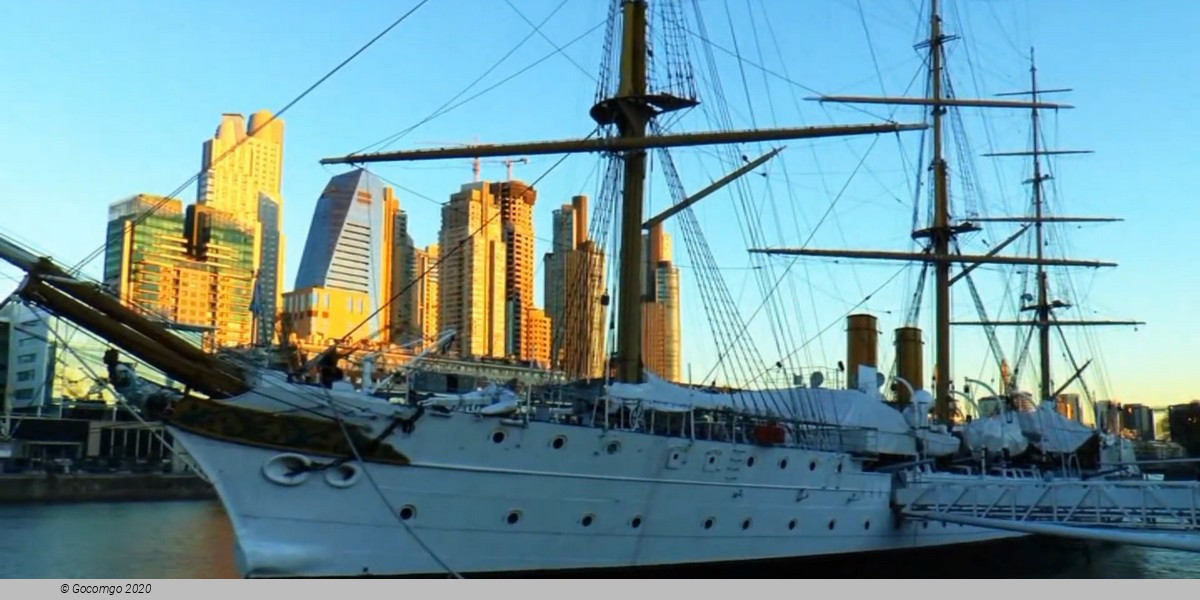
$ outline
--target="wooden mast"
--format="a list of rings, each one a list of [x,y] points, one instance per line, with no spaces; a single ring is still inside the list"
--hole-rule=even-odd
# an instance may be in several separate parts
[[[934,104],[932,108],[934,195],[934,224],[929,233],[933,243],[932,256],[947,258],[953,233],[949,225],[949,201],[947,167],[944,155],[942,118],[946,108],[941,105],[943,72],[942,57],[943,40],[939,7],[939,0],[933,0],[930,18],[931,94]],[[951,378],[950,313],[950,262],[940,261],[935,264],[936,310],[935,417],[939,422],[949,422],[951,414],[949,403]]]

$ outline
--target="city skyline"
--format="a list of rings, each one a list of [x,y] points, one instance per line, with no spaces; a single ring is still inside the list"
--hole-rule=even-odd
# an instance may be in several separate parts
[[[1022,19],[1001,12],[1003,28],[983,29],[991,20],[986,8],[956,16],[958,3],[949,3],[950,18],[956,32],[996,51],[985,57],[990,74],[985,93],[1015,90],[1027,76],[1026,47],[1037,44],[1040,69],[1050,82],[1080,89],[1069,98],[1080,108],[1061,115],[1061,145],[1096,149],[1096,156],[1063,163],[1056,174],[1081,212],[1127,217],[1127,223],[1084,231],[1072,248],[1076,256],[1117,260],[1123,266],[1112,274],[1088,275],[1082,284],[1097,313],[1148,321],[1142,331],[1100,332],[1096,346],[1106,349],[1110,395],[1126,402],[1140,401],[1157,405],[1186,401],[1195,395],[1183,357],[1188,354],[1176,339],[1194,339],[1200,332],[1187,304],[1188,291],[1178,280],[1160,274],[1187,272],[1187,264],[1178,256],[1195,254],[1183,220],[1170,218],[1187,210],[1172,174],[1187,172],[1186,153],[1159,148],[1186,148],[1181,132],[1189,130],[1191,114],[1166,98],[1163,108],[1132,123],[1119,123],[1126,87],[1114,86],[1111,81],[1147,81],[1119,62],[1102,60],[1081,50],[1089,46],[1080,32],[1087,26],[1119,33],[1126,22],[1166,33],[1187,19],[1170,19],[1112,4],[1110,10],[1077,12],[1066,6],[1045,7],[1038,29],[1056,28],[1056,35],[1015,34]],[[14,108],[42,106],[62,116],[49,132],[14,122],[14,147],[57,146],[53,138],[84,140],[63,157],[81,167],[65,174],[10,151],[4,158],[31,181],[55,177],[57,201],[79,213],[82,226],[65,220],[51,237],[22,231],[23,238],[71,263],[101,243],[94,224],[110,200],[149,190],[166,193],[194,170],[194,147],[179,141],[201,139],[211,134],[211,116],[237,107],[279,105],[312,80],[312,73],[361,37],[361,32],[335,28],[336,34],[313,35],[331,26],[316,8],[297,12],[298,29],[280,37],[278,53],[266,53],[218,86],[194,85],[196,69],[184,69],[189,88],[198,87],[196,94],[181,94],[178,102],[154,108],[155,119],[144,119],[147,104],[133,101],[117,86],[100,85],[97,73],[79,72],[59,56],[31,57],[32,64],[47,64],[46,73],[80,74],[82,82],[95,81],[94,108],[38,94],[17,94],[9,101]],[[402,111],[390,105],[391,118],[379,111],[378,95],[360,91],[387,89],[379,75],[395,61],[396,53],[419,48],[430,39],[406,29],[403,35],[364,55],[352,70],[330,82],[330,91],[323,89],[289,114],[289,174],[283,184],[293,214],[283,227],[295,239],[302,239],[308,223],[296,223],[312,208],[314,181],[327,179],[331,173],[314,165],[317,158],[353,149],[382,137],[377,128],[400,129],[409,119],[393,115],[408,112],[425,116],[484,68],[464,57],[502,54],[513,42],[496,43],[497,51],[478,39],[466,43],[462,58],[439,56],[436,65],[404,67],[405,77],[435,82],[426,71],[462,74],[426,90],[431,99],[401,98]],[[516,110],[520,104],[492,93],[498,104],[484,112],[472,104],[457,113],[463,120],[444,118],[392,146],[411,147],[428,140],[465,140],[477,135],[490,141],[575,135],[585,123],[592,82],[560,56],[520,82],[563,80],[565,85],[539,89],[542,111]],[[814,11],[804,8],[779,10],[804,15],[802,32],[782,42],[785,55],[799,57],[789,78],[826,90],[870,91],[875,75],[864,47],[861,54],[832,57],[826,65],[810,66],[811,49],[838,36],[864,38],[855,13],[842,7]],[[814,260],[810,280],[817,299],[800,296],[815,363],[833,364],[840,356],[836,323],[825,337],[814,335],[893,273],[876,267],[830,268]],[[911,206],[893,199],[908,196],[903,185],[881,191],[858,184],[851,186],[813,245],[841,245],[844,236],[852,246],[870,247],[875,240],[903,240],[904,227],[893,227],[886,235],[860,231],[852,219],[904,225]],[[818,168],[807,145],[789,146],[787,169],[794,174],[801,209],[818,217],[829,205],[857,161],[828,155],[843,147],[864,150],[871,142],[839,142],[811,146],[824,151]],[[156,52],[164,57],[141,70],[124,67],[128,82],[143,76],[170,82],[183,81],[163,72],[174,51],[153,28],[138,27],[138,19],[184,19],[204,26],[221,7],[190,7],[176,15],[153,14],[94,33],[80,32],[75,25],[46,19],[60,36],[89,39],[89,34],[110,47],[120,47],[129,30],[146,32],[138,58]],[[432,168],[395,166],[380,167],[380,175],[398,183],[413,223],[426,223],[448,190],[465,180],[470,167],[465,161]],[[911,40],[917,16],[896,8],[883,8],[866,15],[876,49],[890,52]],[[589,167],[573,159],[537,186],[552,205],[575,194],[590,192]],[[562,45],[599,19],[587,9],[565,10],[549,22],[548,36]],[[744,255],[729,248],[743,245],[733,233],[727,243],[713,245],[735,291],[746,281]],[[901,317],[893,315],[903,294],[888,287],[863,307],[881,315],[881,329],[888,332]],[[911,57],[893,53],[880,65],[887,91],[898,93],[907,81]],[[1172,36],[1163,35],[1131,45],[1130,64],[1147,64],[1150,52],[1169,52],[1184,57],[1192,50],[1170,47]],[[679,161],[689,191],[721,174],[718,168],[697,169],[686,153]],[[706,206],[700,209],[706,234],[716,237],[722,224],[737,222],[732,212]],[[568,55],[589,71],[596,63],[595,35],[567,49]],[[18,76],[18,89],[26,91],[57,90],[56,84],[33,69]],[[546,43],[520,51],[506,67],[510,72],[550,51]],[[830,117],[866,119],[865,115],[840,108],[821,109],[812,104],[812,122],[826,121]],[[217,49],[210,60],[246,60],[248,43]],[[413,227],[415,245],[423,247],[436,242],[436,227]],[[34,197],[29,182],[9,180],[3,190],[13,197]],[[46,213],[35,204],[14,207],[14,219],[31,221]],[[1005,123],[1016,135],[996,142],[997,150],[1007,150],[1001,141],[1019,142],[1025,133],[1018,115]],[[547,159],[516,167],[531,181],[552,163]],[[969,358],[958,361],[956,376],[976,376],[983,368]],[[513,13],[501,9],[481,12],[517,27],[527,27]],[[685,322],[689,345],[707,343],[707,331]],[[707,347],[694,356],[697,374],[709,369],[714,351]],[[868,167],[876,178],[889,178],[894,164],[871,160]],[[352,11],[361,15],[389,14],[392,7],[360,6]],[[81,4],[77,9],[84,21],[104,23],[104,18]],[[700,306],[684,292],[684,315],[700,316]],[[549,210],[533,215],[539,231],[548,232]],[[414,19],[435,19],[443,9],[432,6]],[[792,94],[776,88],[781,113]],[[299,261],[289,260],[284,281],[291,281]],[[1146,241],[1161,239],[1179,240],[1168,249]],[[548,7],[530,10],[530,16],[538,20],[550,12]],[[802,243],[809,229],[799,227],[791,240]],[[1141,299],[1146,290],[1153,290],[1156,303],[1150,306]],[[735,63],[725,73],[731,86],[738,76]],[[756,298],[741,307],[746,315],[754,312]],[[130,132],[128,136],[113,135],[113,123]],[[1017,189],[1019,173],[1004,173]],[[505,113],[506,119],[489,119],[486,113]],[[679,257],[685,276],[691,259]],[[764,59],[775,71],[780,72],[779,62]],[[1162,118],[1166,114],[1184,115],[1183,120]],[[100,140],[108,157],[97,156]],[[436,200],[430,202],[408,191],[412,190]],[[312,44],[313,39],[344,41]],[[298,256],[298,243],[286,242]],[[548,247],[539,240],[538,255]],[[779,120],[796,122],[795,114]],[[715,40],[728,49],[729,40]],[[804,173],[822,172],[804,180]],[[9,42],[20,45],[20,34]]]

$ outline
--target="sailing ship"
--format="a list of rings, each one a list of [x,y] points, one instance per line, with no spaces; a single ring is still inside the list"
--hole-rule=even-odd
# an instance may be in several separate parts
[[[819,376],[797,387],[712,391],[667,382],[642,368],[641,273],[647,151],[672,147],[917,131],[927,125],[889,123],[701,133],[662,133],[659,116],[697,105],[697,99],[648,87],[648,0],[615,0],[607,40],[618,59],[615,93],[600,98],[590,113],[604,135],[573,140],[353,155],[322,161],[330,164],[584,152],[603,152],[616,168],[620,204],[616,350],[612,377],[544,387],[536,395],[480,394],[397,403],[336,383],[336,347],[314,360],[326,376],[322,385],[299,382],[290,374],[203,353],[51,261],[0,238],[0,256],[28,272],[18,295],[82,327],[187,386],[181,391],[142,379],[114,350],[105,356],[110,382],[122,397],[161,420],[214,485],[234,527],[238,568],[246,577],[568,573],[655,567],[701,567],[713,564],[945,547],[1041,534],[1115,540],[1200,550],[1196,537],[1166,540],[1146,532],[1168,517],[1190,532],[1197,529],[1198,485],[1134,483],[1121,488],[1082,478],[1081,469],[1053,471],[1053,462],[996,472],[987,468],[989,446],[965,450],[951,416],[949,295],[952,266],[978,264],[1069,265],[1093,263],[952,253],[953,237],[971,226],[953,223],[948,209],[947,164],[942,152],[942,113],[950,107],[1048,108],[1040,99],[975,101],[950,98],[942,92],[943,35],[938,0],[930,2],[930,96],[879,101],[930,107],[933,140],[934,222],[917,236],[930,242],[927,251],[915,253],[756,249],[770,253],[889,258],[931,264],[936,273],[938,383],[931,394],[910,361],[898,377],[904,402],[886,403],[869,320],[852,315],[847,387],[825,388]],[[705,192],[683,199],[653,219],[686,218]],[[1144,528],[1137,532],[1088,528],[1095,524]],[[1136,512],[1149,489],[1159,502]],[[874,101],[866,98],[822,98],[827,101]]]

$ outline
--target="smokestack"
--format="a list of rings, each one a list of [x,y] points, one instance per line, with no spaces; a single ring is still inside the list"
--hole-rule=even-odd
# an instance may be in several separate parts
[[[574,221],[575,245],[578,246],[588,239],[588,198],[585,194],[572,197],[572,203],[574,215]]]
[[[924,385],[923,378],[923,346],[921,329],[916,327],[903,327],[895,329],[895,342],[897,361],[897,376],[905,380],[916,390],[922,389]],[[908,391],[903,385],[898,385],[896,391],[896,400],[901,407],[910,403],[911,399]]]
[[[858,365],[864,365],[874,367],[878,367],[877,352],[878,333],[876,327],[877,320],[873,315],[865,314],[854,314],[847,317],[847,375],[848,389],[858,389]]]

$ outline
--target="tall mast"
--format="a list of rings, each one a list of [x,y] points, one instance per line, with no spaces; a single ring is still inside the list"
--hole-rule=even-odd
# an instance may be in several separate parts
[[[619,269],[617,348],[617,381],[633,383],[642,382],[642,293],[640,275],[642,248],[641,238],[646,149],[641,148],[623,152],[624,167]],[[608,113],[614,115],[621,139],[644,139],[647,125],[655,113],[646,96],[646,0],[627,0],[623,5],[624,12],[620,77],[617,95],[608,101],[616,110],[609,109]]]
[[[943,44],[939,0],[932,0],[930,29],[931,78],[933,150],[934,192],[934,224],[929,233],[933,239],[933,256],[944,257],[949,255],[950,241],[954,234],[949,225],[949,202],[947,168],[944,156],[942,117],[946,110],[942,103],[942,48]],[[951,346],[950,341],[950,262],[940,261],[935,264],[936,310],[936,359],[935,418],[941,422],[948,422],[950,418]]]
[[[1050,309],[1048,289],[1048,276],[1044,265],[1040,263],[1044,256],[1044,204],[1042,184],[1043,178],[1040,163],[1040,130],[1038,110],[1036,104],[1031,109],[1032,148],[1034,161],[1033,188],[1035,216],[1035,231],[1036,257],[1039,261],[1037,268],[1038,304],[1036,308],[1037,326],[1039,334],[1040,372],[1039,401],[1046,401],[1051,395],[1050,350]],[[1038,99],[1036,64],[1034,57],[1034,51],[1031,47],[1030,61],[1031,99],[1035,104]]]

